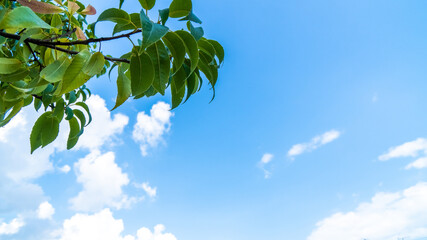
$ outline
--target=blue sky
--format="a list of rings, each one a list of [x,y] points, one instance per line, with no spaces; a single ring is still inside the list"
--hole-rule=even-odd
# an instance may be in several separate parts
[[[204,240],[305,239],[309,240],[362,239],[427,239],[427,112],[426,108],[427,50],[427,1],[349,1],[193,0],[195,13],[203,20],[206,36],[222,43],[226,51],[226,59],[219,78],[215,100],[209,104],[212,93],[206,85],[186,103],[169,113],[170,96],[131,101],[110,114],[107,110],[113,108],[116,89],[114,78],[103,77],[92,81],[89,86],[96,95],[90,99],[96,118],[75,150],[66,152],[61,137],[54,144],[30,157],[28,140],[29,130],[37,115],[31,110],[25,111],[7,127],[0,130],[0,239],[12,240],[53,239],[57,240],[96,239],[118,240]],[[130,44],[124,41],[102,45],[103,52],[118,56],[130,49]],[[116,0],[90,1],[98,11],[119,5]],[[99,23],[97,31],[98,36],[109,36],[112,30],[111,25]],[[140,8],[138,2],[128,0],[123,7],[130,13]],[[167,7],[169,1],[163,0],[148,15],[157,19],[157,9]],[[179,24],[172,24],[176,30],[183,27]]]

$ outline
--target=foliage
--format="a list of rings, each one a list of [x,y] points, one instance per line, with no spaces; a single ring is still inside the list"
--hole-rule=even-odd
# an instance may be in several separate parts
[[[172,110],[200,90],[202,83],[202,74],[207,78],[214,92],[220,64],[224,61],[224,50],[217,41],[206,39],[202,28],[193,25],[203,23],[194,13],[191,0],[172,0],[170,7],[159,11],[159,21],[152,22],[146,14],[155,6],[155,0],[139,0],[142,8],[139,13],[128,13],[121,9],[124,0],[119,0],[119,8],[110,8],[101,13],[96,22],[88,24],[85,16],[97,14],[95,9],[92,5],[84,6],[80,1],[64,0],[0,0],[0,127],[5,126],[22,108],[32,105],[38,111],[43,111],[33,127],[30,138],[32,152],[53,142],[58,135],[60,123],[65,119],[70,127],[67,149],[73,148],[91,120],[90,110],[85,102],[92,92],[84,85],[94,77],[99,77],[116,68],[118,72],[117,83],[118,92],[115,106],[112,110],[120,106],[130,98],[138,99],[158,94],[165,95],[167,89],[170,89],[172,100]],[[134,47],[120,58],[104,55],[100,49],[101,42],[114,40],[127,37]],[[99,23],[106,21],[115,23],[112,37],[97,37],[94,32]],[[165,25],[170,18],[178,18],[186,23],[187,30],[172,31]],[[140,36],[136,43],[132,42],[131,36]]]

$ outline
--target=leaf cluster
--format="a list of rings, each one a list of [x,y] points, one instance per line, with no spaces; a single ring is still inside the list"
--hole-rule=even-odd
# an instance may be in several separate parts
[[[75,0],[0,0],[0,127],[5,126],[23,108],[31,105],[38,111],[43,112],[35,123],[30,136],[31,153],[40,147],[45,147],[58,137],[60,123],[65,120],[70,126],[67,148],[70,149],[75,146],[84,129],[91,121],[90,109],[85,102],[92,93],[86,86],[89,80],[117,70],[117,98],[113,110],[125,103],[130,98],[138,99],[158,94],[165,95],[168,89],[172,97],[172,110],[201,89],[203,77],[207,79],[215,97],[215,87],[218,77],[218,70],[224,59],[224,48],[216,41],[205,38],[203,28],[199,25],[203,22],[195,15],[191,0],[172,0],[169,8],[158,11],[158,21],[152,21],[147,14],[155,6],[156,0],[139,0],[142,9],[136,13],[128,13],[121,8],[125,0],[119,0],[119,8],[110,8],[101,13],[95,23],[88,23],[85,16],[97,14],[95,8]],[[118,58],[103,54],[100,48],[101,42],[114,40],[126,37],[133,44],[129,52]],[[97,37],[94,30],[103,22],[111,22],[115,24],[112,37]],[[186,29],[173,31],[166,25],[169,20],[174,18],[186,23]],[[132,41],[131,36],[137,36],[137,41]]]

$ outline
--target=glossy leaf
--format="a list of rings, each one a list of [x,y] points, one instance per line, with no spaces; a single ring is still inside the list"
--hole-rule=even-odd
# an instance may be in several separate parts
[[[34,28],[42,28],[49,29],[52,27],[49,25],[36,15],[30,8],[26,7],[22,6],[24,7],[18,7],[12,10],[11,12],[7,13],[5,17],[1,20],[0,25],[0,29],[6,29],[27,28],[27,29]]]
[[[170,9],[169,15],[170,17],[175,18],[185,17],[185,16],[189,15],[192,9],[192,1],[190,0],[173,0],[171,4],[170,3],[169,11]]]
[[[64,58],[63,60],[57,60],[50,64],[46,67],[40,72],[40,77],[51,83],[53,83],[58,82],[62,80],[65,73],[71,62],[68,58]]]
[[[173,109],[179,106],[181,103],[185,95],[185,88],[181,88],[181,90],[178,90],[176,86],[174,81],[172,81],[171,86],[172,104],[172,108],[170,109]]]
[[[160,40],[168,31],[170,29],[160,24],[155,23],[151,22],[144,12],[144,10],[140,11],[140,16],[142,28],[142,37],[143,35],[142,43],[142,47],[143,49]]]
[[[46,146],[50,143],[54,141],[58,135],[59,131],[59,120],[55,117],[52,116],[52,112],[46,112],[38,118],[32,130],[30,137],[31,149],[32,154],[37,148]]]
[[[216,55],[218,58],[221,64],[224,60],[224,55],[225,57],[224,50],[224,49],[217,41],[213,40],[206,40],[215,48],[216,54]]]
[[[194,70],[197,66],[199,59],[199,55],[198,46],[196,41],[194,37],[189,33],[185,31],[181,30],[175,32],[183,40],[185,47],[185,49],[190,59],[191,63],[190,71],[193,72]]]
[[[173,57],[173,61],[174,69],[179,70],[179,69],[182,65],[185,59],[186,52],[185,50],[185,46],[183,41],[179,36],[179,35],[174,32],[168,32],[162,39],[165,44],[170,51]]]
[[[22,66],[22,62],[17,59],[11,58],[0,58],[0,74],[10,74],[16,72]]]
[[[117,86],[118,92],[116,100],[116,103],[113,109],[111,109],[111,111],[122,105],[131,95],[132,93],[131,85],[131,81],[125,74],[121,66],[119,66],[118,71]]]
[[[99,17],[98,18],[97,22],[105,21],[109,21],[122,24],[125,24],[130,22],[130,18],[129,14],[125,11],[120,9],[112,8],[110,8],[101,13]]]
[[[144,93],[152,84],[155,76],[153,63],[147,53],[144,53],[137,55],[132,56],[130,63],[131,84],[132,94],[135,96]]]
[[[150,57],[155,69],[155,75],[153,83],[153,87],[160,93],[163,95],[165,94],[165,89],[169,79],[170,69],[170,64],[169,55],[164,45],[160,40],[152,45],[148,49],[147,47],[147,52]]]
[[[67,150],[71,149],[72,148],[77,144],[79,137],[80,127],[78,122],[76,118],[74,117],[72,117],[69,121],[68,119],[70,130],[67,142]]]
[[[97,52],[93,54],[87,62],[83,69],[82,68],[83,73],[91,77],[96,75],[100,73],[101,72],[103,68],[105,63],[105,59],[102,53],[98,52]]]
[[[156,0],[139,0],[139,1],[141,5],[144,9],[149,10],[153,8],[155,4]]]
[[[66,93],[78,88],[79,87],[86,83],[90,78],[91,77],[84,73],[82,71],[86,64],[89,58],[90,53],[86,50],[85,50],[76,55],[66,70],[63,78],[61,91],[59,92],[62,94]]]

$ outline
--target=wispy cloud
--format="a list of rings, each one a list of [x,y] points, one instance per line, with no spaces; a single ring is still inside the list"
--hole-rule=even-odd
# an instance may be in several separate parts
[[[155,198],[157,194],[157,187],[151,187],[149,183],[147,182],[145,182],[141,184],[136,184],[135,182],[134,186],[143,190],[144,190],[145,193],[151,198]]]
[[[141,154],[144,156],[148,156],[148,149],[155,147],[163,140],[163,135],[168,132],[169,132],[171,124],[170,118],[174,115],[170,110],[170,105],[163,102],[159,102],[152,106],[150,112],[150,116],[143,112],[138,113],[137,118],[137,123],[134,125],[133,136],[134,141],[140,145]]]
[[[404,143],[398,146],[390,148],[387,152],[377,158],[381,161],[387,161],[391,159],[398,158],[409,157],[416,159],[411,163],[406,166],[406,169],[410,169],[414,168],[419,169],[427,167],[427,139],[423,138],[418,138],[416,140]]]
[[[372,239],[380,240],[399,239],[403,238],[408,239],[415,239],[427,237],[427,229],[426,225],[427,219],[427,183],[420,183],[403,191],[394,193],[378,193],[372,198],[370,202],[362,203],[353,211],[349,212],[339,212],[318,222],[316,228],[306,240],[340,240],[344,239],[349,240]]]
[[[267,165],[273,160],[274,156],[274,155],[269,153],[265,153],[262,157],[260,161],[258,163],[258,167],[263,170],[264,174],[264,176],[266,179],[271,177],[271,171],[266,169],[266,165]]]
[[[288,157],[293,158],[306,152],[310,152],[314,150],[339,138],[341,134],[342,133],[336,130],[332,130],[327,132],[326,132],[321,135],[316,136],[311,139],[311,141],[304,143],[297,144],[293,145],[289,151],[288,152]]]

